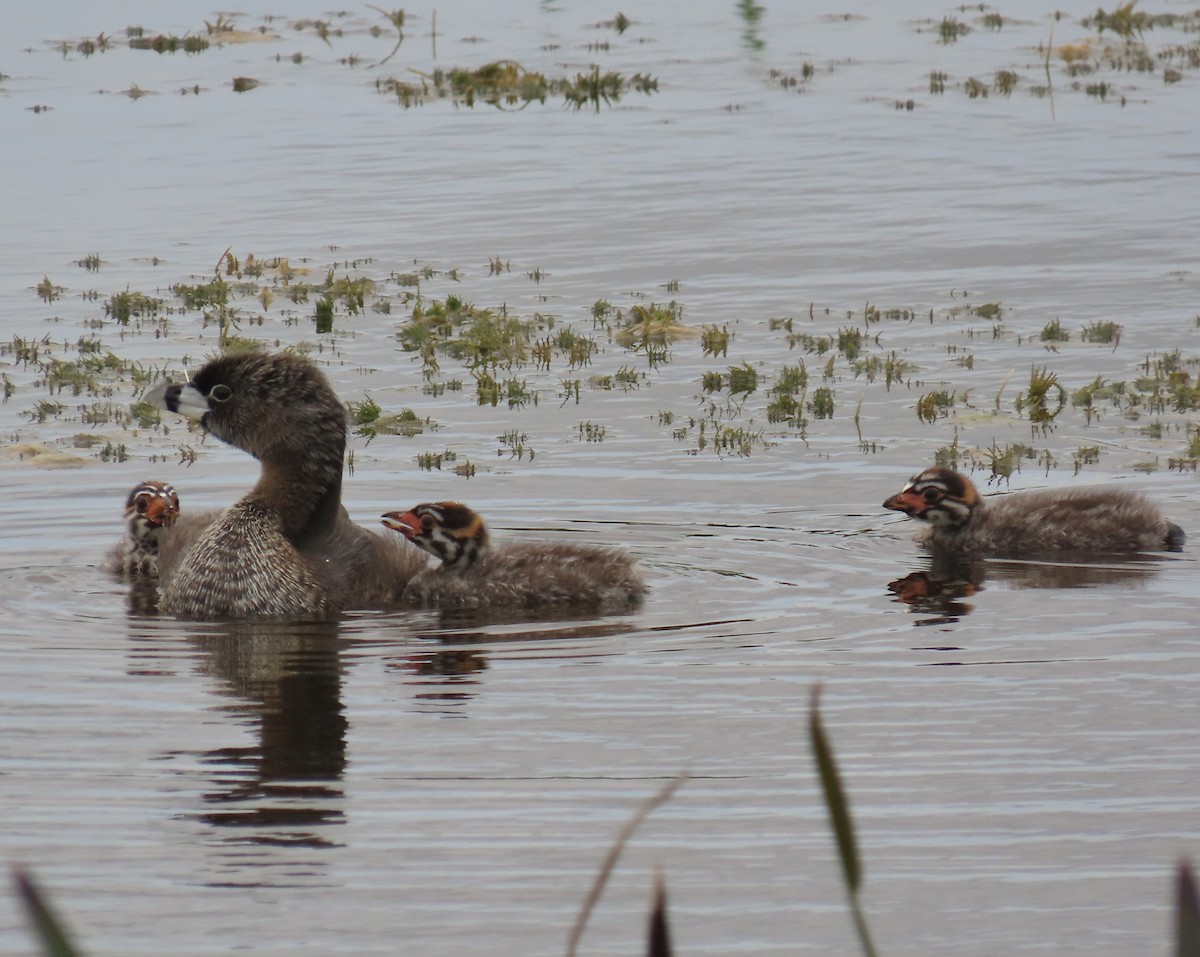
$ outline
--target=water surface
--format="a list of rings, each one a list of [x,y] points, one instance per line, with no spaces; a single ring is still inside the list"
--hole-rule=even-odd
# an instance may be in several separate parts
[[[380,954],[419,949],[475,955],[558,953],[604,853],[638,803],[686,769],[692,778],[632,841],[583,941],[589,954],[638,949],[655,870],[664,870],[679,954],[853,950],[838,871],[806,744],[807,697],[816,681],[862,837],[866,908],[881,949],[918,953],[1037,953],[1076,939],[1100,955],[1167,941],[1171,866],[1199,849],[1195,553],[1093,563],[988,562],[969,588],[916,550],[909,526],[877,504],[954,442],[988,491],[1106,482],[1144,489],[1198,537],[1195,470],[1184,467],[1194,409],[1100,400],[1093,416],[1069,404],[1043,432],[1015,404],[1034,366],[1056,372],[1068,395],[1100,377],[1132,388],[1175,349],[1177,373],[1195,374],[1196,77],[1111,69],[1083,3],[1052,24],[1037,3],[1000,7],[1001,30],[954,6],[915,20],[904,5],[875,1],[844,11],[661,2],[617,34],[605,4],[461,4],[434,11],[410,8],[400,51],[377,11],[242,5],[236,24],[270,36],[190,55],[128,50],[124,30],[197,35],[218,11],[180,0],[171,4],[42,5],[11,15],[0,52],[0,132],[6,145],[0,272],[0,368],[15,390],[0,409],[2,429],[0,775],[4,862],[31,864],[91,953]],[[239,296],[242,335],[311,348],[344,398],[433,419],[436,432],[355,440],[345,503],[360,523],[416,501],[461,497],[487,515],[497,535],[625,545],[644,562],[653,592],[641,613],[609,619],[447,623],[428,613],[356,614],[327,626],[255,628],[180,623],[149,613],[95,566],[117,535],[123,495],[144,476],[172,480],[189,510],[228,504],[254,481],[254,462],[171,421],[146,429],[95,419],[99,403],[127,407],[140,389],[120,374],[76,395],[46,388],[46,359],[78,360],[81,338],[149,368],[180,374],[217,348],[217,330],[169,288],[209,280],[225,249],[306,269],[297,281],[364,275],[377,283],[368,308],[316,333],[313,303]],[[429,395],[418,362],[395,338],[419,296],[554,319],[598,340],[590,365],[514,368],[538,404],[479,406],[468,369],[442,358],[464,389]],[[659,91],[580,112],[552,100],[513,111],[435,101],[406,110],[374,81],[507,58],[555,76],[601,68],[656,76]],[[729,327],[728,354],[705,354],[698,334],[680,336],[657,363],[592,324],[597,299],[621,308],[677,300],[686,325]],[[803,359],[813,391],[832,388],[834,414],[801,430],[767,420],[770,387]],[[795,337],[864,332],[863,354],[913,364],[890,388],[839,352],[788,344]],[[121,326],[103,312],[106,299],[126,289],[162,298],[175,312]],[[1048,84],[1040,44],[1093,43],[1098,72],[1074,77],[1055,54]],[[749,362],[759,374],[754,393],[705,392],[703,376]],[[987,453],[1021,442],[1035,453],[1007,483],[992,480]],[[915,575],[951,578],[939,596],[908,604],[891,585]],[[0,899],[2,949],[30,949],[13,898]],[[935,389],[959,395],[951,414],[923,423],[916,401]],[[966,96],[970,77],[990,85],[999,69],[1019,75],[1012,95]],[[452,451],[475,475],[419,468],[417,455]],[[1122,325],[1117,344],[1083,343],[1079,331],[1097,321]],[[1160,27],[1143,35],[1152,52],[1196,35]],[[715,441],[726,427],[752,436],[747,457]],[[974,27],[954,44],[939,42],[942,16]],[[114,47],[85,57],[76,45],[103,32]],[[1053,318],[1072,336],[1048,347],[1038,337]],[[38,362],[21,361],[14,339],[42,343]],[[49,303],[35,289],[46,278],[64,290]],[[930,72],[946,72],[946,92],[930,93]],[[327,43],[303,20],[330,19]],[[636,387],[603,387],[625,369]],[[236,95],[236,75],[261,84]]]

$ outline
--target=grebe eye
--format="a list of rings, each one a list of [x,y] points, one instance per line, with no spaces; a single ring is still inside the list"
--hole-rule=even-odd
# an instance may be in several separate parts
[[[424,531],[429,531],[434,527],[435,523],[434,517],[429,512],[421,515],[421,526]]]
[[[210,389],[209,397],[214,401],[220,403],[226,402],[232,395],[232,390],[227,386],[223,384],[219,384]]]
[[[929,504],[933,504],[939,500],[941,496],[940,490],[933,488],[927,488],[922,494],[924,501]]]
[[[148,508],[149,503],[149,499],[145,494],[139,495],[135,501],[135,508],[139,514],[145,514]]]

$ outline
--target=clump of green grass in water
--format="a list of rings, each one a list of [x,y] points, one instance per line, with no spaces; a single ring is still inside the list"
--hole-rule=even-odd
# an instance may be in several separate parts
[[[127,325],[131,319],[156,316],[164,306],[163,300],[139,292],[127,290],[114,294],[106,300],[103,307],[105,315],[112,318],[121,325]]]
[[[1063,328],[1060,320],[1056,317],[1044,326],[1039,336],[1040,341],[1052,343],[1065,342],[1070,340],[1070,333]]]
[[[950,445],[940,447],[934,453],[934,464],[951,469],[958,470],[963,453],[958,444],[957,430]]]
[[[592,357],[599,351],[599,347],[594,338],[577,333],[569,327],[564,327],[556,332],[550,340],[553,349],[567,359],[568,366],[573,369],[591,364]]]
[[[65,411],[65,407],[62,403],[49,400],[37,400],[31,409],[22,410],[21,414],[29,419],[31,423],[42,424],[52,418],[57,418]]]
[[[1016,87],[1019,81],[1018,75],[1014,72],[1006,70],[1001,70],[996,72],[993,84],[993,90],[1008,98]]]
[[[197,309],[203,311],[204,325],[216,324],[218,328],[218,341],[220,349],[225,352],[229,340],[240,330],[241,317],[239,311],[231,302],[235,290],[225,276],[236,273],[238,264],[230,249],[226,249],[218,260],[214,269],[214,278],[206,283],[191,285],[177,284],[171,287],[172,293],[182,300],[185,308],[190,310]],[[242,291],[257,295],[257,286],[251,285]]]
[[[1184,454],[1191,459],[1200,459],[1200,426],[1189,425],[1187,427],[1188,444]]]
[[[789,333],[786,338],[790,349],[800,346],[808,354],[823,355],[833,348],[835,340],[830,336],[817,336],[806,333]]]
[[[315,331],[319,334],[327,334],[333,331],[334,305],[333,299],[325,295],[314,304],[314,318]]]
[[[864,376],[870,384],[882,373],[885,381],[885,386],[889,391],[892,384],[902,382],[917,369],[916,365],[899,357],[896,352],[892,351],[885,357],[871,356],[853,361],[851,365],[855,377]]]
[[[1097,376],[1091,383],[1076,390],[1071,394],[1071,402],[1072,406],[1083,410],[1088,424],[1090,425],[1094,417],[1098,417],[1100,413],[1096,406],[1096,400],[1111,397],[1113,393],[1102,376]]]
[[[705,356],[726,356],[730,337],[727,325],[719,327],[705,325],[701,334],[702,351]]]
[[[48,276],[44,276],[43,280],[38,283],[36,287],[36,291],[39,297],[46,303],[50,303],[61,297],[64,291],[64,287],[57,285],[50,280]]]
[[[1138,0],[1130,1],[1115,8],[1111,13],[1099,7],[1095,15],[1081,19],[1081,25],[1088,29],[1094,29],[1100,33],[1109,31],[1127,39],[1160,26],[1166,27],[1175,25],[1178,16],[1174,14],[1152,14],[1134,9]]]
[[[115,384],[128,378],[132,363],[120,358],[110,351],[99,353],[87,353],[74,360],[61,360],[54,357],[40,366],[41,373],[33,384],[40,386],[45,386],[50,393],[57,394],[67,391],[74,396],[86,395],[107,398],[113,394]]]
[[[916,405],[916,413],[919,421],[928,424],[936,422],[938,418],[947,417],[956,404],[956,396],[952,391],[942,390],[937,390],[925,394],[918,398]]]
[[[835,409],[834,392],[831,388],[822,386],[813,390],[812,397],[806,404],[807,411],[816,419],[832,419]]]
[[[1074,469],[1074,474],[1078,475],[1082,468],[1088,465],[1098,464],[1100,456],[1100,446],[1090,446],[1077,448],[1072,454]]]
[[[990,448],[981,451],[978,455],[972,452],[971,457],[973,464],[985,465],[992,471],[988,483],[1003,481],[1008,482],[1014,472],[1019,472],[1022,460],[1044,460],[1048,466],[1053,463],[1036,450],[1022,443],[1013,443],[1001,448],[994,443]]]
[[[602,105],[610,106],[620,100],[626,93],[632,91],[646,95],[658,91],[657,79],[637,72],[627,79],[615,71],[601,72],[599,66],[594,66],[589,73],[579,74],[572,80],[561,80],[550,83],[552,91],[561,94],[567,103],[578,110],[589,106],[598,113]]]
[[[419,468],[425,471],[442,470],[443,465],[457,462],[457,453],[449,449],[436,453],[429,452],[417,454],[416,459]]]
[[[730,367],[728,372],[727,381],[730,393],[734,396],[747,395],[756,391],[758,383],[758,372],[748,361],[740,365]]]
[[[845,357],[847,361],[853,361],[860,355],[863,343],[863,334],[861,330],[851,327],[839,329],[837,336],[837,348],[839,353]]]
[[[965,36],[971,30],[970,26],[954,17],[944,17],[937,28],[941,42],[948,45],[957,41],[961,36]]]
[[[535,458],[536,452],[529,444],[529,434],[512,428],[496,438],[501,444],[502,448],[497,450],[497,455],[502,456],[507,452],[510,459],[514,458],[521,462],[527,457],[531,461]]]
[[[182,37],[161,34],[150,37],[142,35],[129,38],[129,49],[142,50],[151,50],[159,54],[181,52],[192,54],[203,52],[209,48],[210,42],[207,38],[193,35],[189,35]]]
[[[396,334],[404,351],[418,352],[423,362],[423,376],[430,381],[439,373],[438,354],[446,354],[464,363],[479,382],[485,378],[495,381],[492,373],[501,368],[510,369],[525,364],[534,349],[533,337],[553,325],[553,317],[537,315],[531,320],[521,320],[502,309],[498,312],[473,306],[452,295],[442,301],[417,302],[410,317]],[[576,347],[589,356],[594,349],[581,344]]]
[[[321,288],[327,298],[334,301],[341,301],[350,315],[357,315],[365,312],[365,301],[367,296],[374,293],[375,287],[374,281],[365,276],[353,277],[335,277],[332,268],[328,273]]]
[[[368,396],[364,401],[356,403],[352,402],[348,404],[351,422],[355,427],[355,433],[366,438],[368,442],[381,435],[396,435],[404,437],[410,437],[429,431],[435,431],[438,427],[431,418],[422,419],[411,408],[406,408],[393,415],[384,415],[381,407]]]
[[[1067,391],[1058,381],[1057,374],[1042,368],[1032,367],[1029,387],[1026,393],[1019,394],[1015,402],[1016,411],[1021,414],[1026,408],[1033,432],[1040,431],[1044,436],[1053,430],[1056,418],[1067,404]]]
[[[615,323],[617,329],[613,336],[614,340],[623,347],[632,351],[643,351],[653,344],[665,344],[673,338],[689,330],[682,321],[683,307],[677,302],[640,304],[632,306],[628,311],[604,309],[609,304],[599,301],[593,308],[593,317],[601,316],[606,323]]]
[[[657,79],[638,73],[628,77],[614,71],[601,72],[598,66],[574,77],[548,78],[545,74],[526,69],[515,60],[497,60],[475,69],[455,68],[419,74],[421,81],[419,87],[415,82],[391,78],[376,80],[376,90],[396,96],[405,108],[421,105],[430,97],[451,99],[456,104],[473,107],[477,101],[502,109],[522,109],[534,102],[544,103],[549,96],[562,96],[566,104],[579,110],[590,105],[596,110],[619,101],[628,91],[649,94],[657,91]]]
[[[578,428],[579,441],[590,443],[598,443],[603,442],[606,437],[607,431],[606,427],[600,424],[594,423],[589,420],[579,423]]]
[[[803,431],[807,428],[807,420],[804,415],[804,398],[807,392],[809,377],[803,361],[795,365],[785,365],[780,368],[775,382],[768,392],[767,418],[770,424],[786,424],[791,427]]]
[[[1084,342],[1104,344],[1111,344],[1114,348],[1119,345],[1122,326],[1114,322],[1108,321],[1097,321],[1084,326],[1081,332],[1081,338]]]

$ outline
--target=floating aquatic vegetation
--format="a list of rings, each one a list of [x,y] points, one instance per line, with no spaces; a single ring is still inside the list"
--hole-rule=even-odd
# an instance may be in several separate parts
[[[1060,319],[1056,317],[1044,326],[1039,336],[1041,341],[1047,343],[1056,343],[1069,341],[1071,335],[1062,326]]]
[[[430,98],[449,99],[456,105],[471,107],[480,102],[502,109],[523,109],[533,102],[543,103],[551,96],[561,96],[566,104],[577,109],[591,107],[597,111],[603,106],[611,106],[629,92],[649,94],[657,91],[657,79],[640,73],[626,77],[614,71],[601,72],[599,65],[573,77],[547,78],[544,73],[528,70],[516,61],[505,59],[491,62],[475,69],[455,68],[427,73],[414,70],[417,81],[403,80],[392,77],[377,80],[375,85],[379,92],[395,95],[405,108],[422,105]]]
[[[916,364],[901,358],[894,350],[883,357],[872,355],[860,359],[856,359],[850,364],[856,378],[862,376],[870,383],[874,382],[882,372],[886,389],[890,390],[891,385],[903,381],[917,370]]]
[[[98,52],[107,52],[111,46],[110,38],[102,32],[95,39],[86,38],[80,41],[76,46],[76,51],[85,57],[88,57]]]
[[[833,417],[835,408],[834,399],[834,392],[831,388],[822,386],[813,390],[812,397],[805,405],[808,410],[816,419],[827,419]]]
[[[1016,411],[1020,414],[1027,409],[1031,428],[1035,431],[1040,430],[1043,436],[1053,429],[1055,420],[1067,404],[1067,394],[1065,388],[1059,383],[1057,374],[1033,366],[1031,370],[1030,383],[1027,392],[1018,394],[1015,403]]]
[[[1187,23],[1197,15],[1153,14],[1133,9],[1139,0],[1129,0],[1129,2],[1117,7],[1110,13],[1099,7],[1093,16],[1083,18],[1080,22],[1084,28],[1093,29],[1102,34],[1107,30],[1124,38],[1130,38],[1135,34],[1140,35],[1157,27],[1170,27],[1182,22]]]
[[[1077,448],[1072,454],[1075,475],[1077,475],[1082,470],[1084,466],[1098,464],[1100,457],[1100,446],[1086,446]]]
[[[682,305],[675,301],[664,304],[656,303],[634,305],[626,312],[619,309],[611,312],[601,311],[606,323],[611,315],[617,328],[612,337],[618,344],[631,351],[645,352],[652,366],[668,359],[667,343],[677,338],[697,335],[697,330],[684,324],[682,320]],[[598,316],[599,301],[593,308],[593,318]]]
[[[970,99],[987,98],[989,93],[989,86],[984,82],[974,77],[969,77],[964,84],[964,90]]]
[[[1111,344],[1115,347],[1119,345],[1122,326],[1114,322],[1108,321],[1097,321],[1084,326],[1081,332],[1082,341],[1092,343]]]
[[[127,289],[122,292],[113,294],[104,303],[104,314],[122,325],[128,324],[131,319],[154,316],[164,308],[163,300]]]
[[[919,397],[916,404],[916,413],[919,420],[927,424],[933,424],[937,419],[947,417],[956,404],[956,395],[950,390],[935,390]]]
[[[607,434],[607,430],[605,426],[589,421],[580,422],[578,426],[578,435],[580,441],[588,443],[598,443],[603,442]]]
[[[528,445],[530,435],[517,429],[511,429],[497,437],[502,447],[497,450],[497,456],[502,456],[507,453],[509,458],[522,461],[527,457],[532,462],[536,455],[535,450]]]
[[[1019,81],[1019,77],[1015,72],[1008,70],[1000,70],[995,73],[992,88],[997,92],[1004,96],[1010,96],[1013,91],[1016,87]]]
[[[173,35],[157,35],[148,37],[141,34],[129,38],[128,44],[131,49],[140,50],[151,50],[159,54],[181,52],[192,54],[203,52],[209,48],[210,42],[206,37],[187,35],[180,37]]]
[[[701,343],[703,354],[707,356],[727,356],[730,335],[726,324],[720,327],[705,325],[701,334]]]
[[[36,287],[36,292],[43,302],[50,303],[61,297],[65,291],[64,287],[55,284],[46,276]]]
[[[971,31],[971,27],[967,24],[955,17],[944,17],[938,26],[938,33],[942,44],[948,44],[956,42],[960,37],[964,36]]]
[[[351,422],[355,427],[355,433],[366,438],[370,441],[381,435],[396,435],[408,438],[429,431],[436,431],[439,426],[430,418],[422,418],[408,407],[393,415],[384,415],[381,407],[368,396],[364,401],[348,403]]]

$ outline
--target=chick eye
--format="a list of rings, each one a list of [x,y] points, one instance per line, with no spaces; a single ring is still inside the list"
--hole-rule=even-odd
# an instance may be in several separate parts
[[[940,491],[934,488],[930,488],[925,490],[922,494],[924,501],[929,504],[935,503],[940,499],[941,495]]]
[[[435,522],[433,516],[426,513],[421,516],[421,526],[424,531],[430,531],[434,526]]]
[[[217,384],[209,391],[209,398],[218,403],[223,403],[229,399],[232,395],[232,390],[227,386],[223,384]]]
[[[139,496],[135,501],[135,508],[139,514],[145,514],[148,508],[149,500],[146,496]]]

